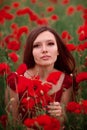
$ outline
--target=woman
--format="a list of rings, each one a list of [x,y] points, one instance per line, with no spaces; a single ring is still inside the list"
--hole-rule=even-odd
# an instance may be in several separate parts
[[[24,74],[25,77],[28,78],[33,78],[39,75],[41,81],[44,82],[48,82],[52,85],[52,89],[49,91],[49,95],[55,95],[55,101],[49,104],[47,109],[49,114],[53,116],[55,116],[59,118],[61,122],[61,127],[63,123],[65,118],[65,107],[68,102],[72,100],[73,91],[72,84],[72,76],[70,76],[74,73],[75,69],[75,62],[73,57],[60,37],[56,31],[51,28],[47,26],[41,26],[37,28],[36,28],[30,32],[30,33],[27,39],[25,48],[24,55],[23,63],[25,63],[28,69],[27,70]],[[17,106],[17,98],[14,92],[9,88],[10,93],[10,97],[11,99],[13,98],[15,99],[11,105],[13,105],[13,109],[15,105]],[[14,115],[13,115],[15,119],[17,116],[17,110],[15,109],[13,110],[12,110]],[[49,75],[50,77],[53,73],[54,75],[54,80],[49,80]],[[56,75],[60,73],[59,77]],[[55,83],[55,79],[56,77],[56,81]],[[63,127],[60,128],[63,129]],[[8,95],[7,93],[6,95]]]

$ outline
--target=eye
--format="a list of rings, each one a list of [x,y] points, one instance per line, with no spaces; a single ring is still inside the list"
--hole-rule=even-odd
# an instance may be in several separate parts
[[[41,45],[38,44],[36,44],[32,46],[34,47],[32,48],[37,48]]]
[[[50,46],[52,46],[56,43],[52,42],[49,42],[48,45]]]

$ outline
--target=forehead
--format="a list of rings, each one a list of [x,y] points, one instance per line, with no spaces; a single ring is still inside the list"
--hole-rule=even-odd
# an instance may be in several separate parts
[[[36,38],[34,42],[42,41],[51,40],[55,42],[56,42],[56,40],[54,34],[48,31],[43,31],[45,32],[40,33]]]

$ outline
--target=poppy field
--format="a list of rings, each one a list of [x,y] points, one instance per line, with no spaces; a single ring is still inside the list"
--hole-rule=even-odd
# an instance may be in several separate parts
[[[6,78],[9,74],[10,73],[15,71],[20,73],[20,68],[18,69],[19,66],[22,65],[23,53],[25,47],[26,39],[30,31],[35,27],[43,25],[48,25],[55,29],[59,34],[63,40],[69,50],[73,55],[75,59],[76,63],[76,84],[78,84],[78,86],[75,90],[75,101],[71,102],[66,106],[67,110],[67,114],[66,129],[69,130],[86,130],[87,126],[87,1],[85,0],[31,0],[19,0],[21,1],[13,0],[0,0],[0,130],[20,130],[18,129],[24,130],[25,128],[24,126],[20,126],[17,124],[16,128],[12,126],[12,119],[11,115],[8,120],[7,118],[6,113],[6,108],[4,100],[5,98],[5,89],[7,85],[6,82]],[[42,130],[46,130],[45,128]]]

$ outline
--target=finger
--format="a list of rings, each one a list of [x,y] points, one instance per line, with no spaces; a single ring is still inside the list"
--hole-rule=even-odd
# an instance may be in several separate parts
[[[50,105],[60,105],[60,103],[58,102],[51,102]]]
[[[59,105],[48,105],[48,108],[53,110],[57,109],[61,109],[63,108]]]
[[[62,115],[62,111],[60,110],[56,110],[52,111],[48,111],[49,114],[53,116],[61,116]]]
[[[50,110],[47,112],[55,114],[57,113],[61,113],[63,111],[59,110]]]

